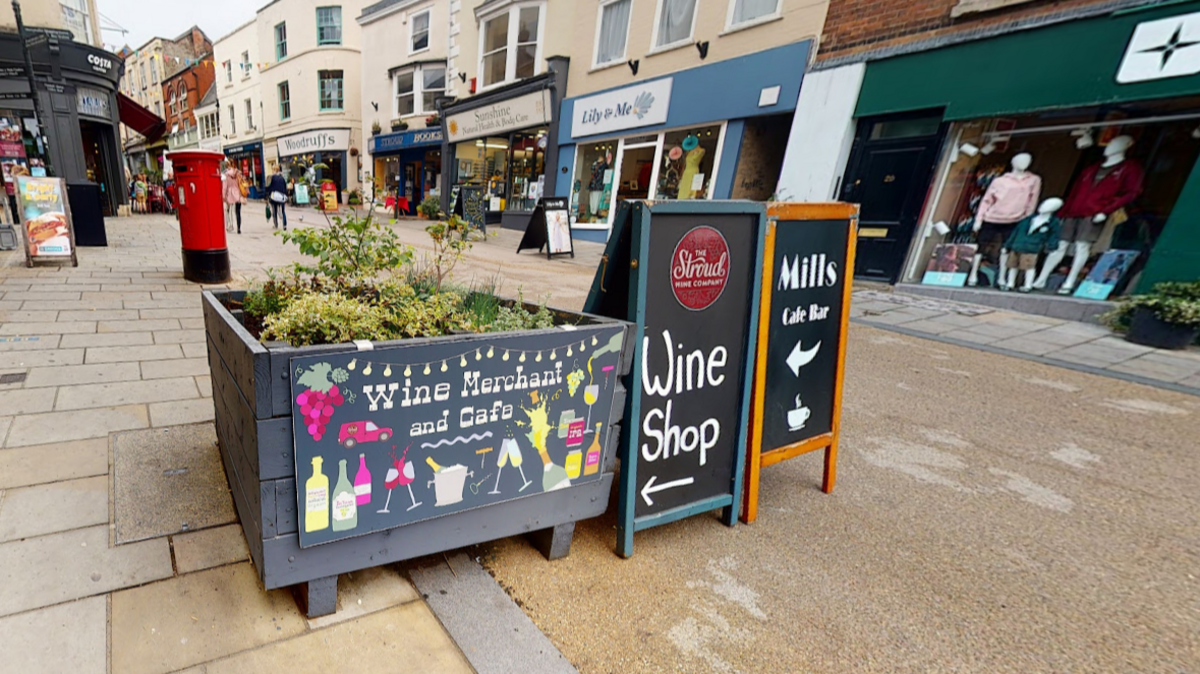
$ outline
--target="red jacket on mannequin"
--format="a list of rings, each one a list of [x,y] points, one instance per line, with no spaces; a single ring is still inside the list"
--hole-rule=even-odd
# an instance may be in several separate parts
[[[1061,218],[1090,218],[1097,214],[1108,215],[1134,201],[1142,192],[1144,175],[1142,167],[1135,160],[1127,159],[1110,169],[1108,173],[1097,181],[1096,176],[1102,168],[1101,163],[1086,167],[1073,185],[1062,209],[1058,214]]]

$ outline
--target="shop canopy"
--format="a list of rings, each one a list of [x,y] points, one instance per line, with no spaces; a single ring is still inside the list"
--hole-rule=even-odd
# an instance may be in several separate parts
[[[868,63],[855,115],[861,117],[942,108],[945,120],[963,120],[1060,108],[1084,107],[1200,94],[1200,73],[1185,69],[1176,76],[1144,77],[1141,81],[1122,83],[1117,76],[1127,52],[1149,52],[1150,62],[1166,64],[1172,57],[1178,66],[1195,62],[1189,26],[1200,23],[1200,0],[1165,2],[1037,28]],[[1139,26],[1154,22],[1149,28],[1164,33],[1161,46],[1151,41],[1148,48],[1132,44],[1131,37]],[[1160,55],[1177,42],[1170,57]]]
[[[136,102],[124,94],[118,91],[117,93],[119,117],[121,122],[146,138],[147,142],[154,142],[163,136],[166,130],[166,122],[149,110],[141,106]]]

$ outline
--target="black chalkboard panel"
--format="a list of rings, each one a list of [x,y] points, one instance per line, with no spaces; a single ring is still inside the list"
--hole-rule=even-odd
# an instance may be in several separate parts
[[[618,327],[583,327],[535,334],[477,336],[463,340],[293,358],[291,368],[300,546],[306,547],[396,527],[439,516],[600,480],[606,429],[617,386],[616,375],[625,329]]]
[[[845,285],[851,272],[847,267],[847,246],[850,227],[847,220],[781,221],[776,223],[769,324],[766,342],[765,388],[762,406],[762,451],[766,452],[832,432],[835,403],[835,389],[841,357],[839,353]]]
[[[753,360],[757,330],[765,210],[760,203],[707,201],[659,203],[623,202],[584,310],[638,322],[638,349],[631,378],[620,452],[622,463],[618,521],[618,554],[632,555],[632,532],[722,507],[724,521],[731,526],[737,520],[733,506],[740,498]]]
[[[463,218],[471,229],[477,229],[486,233],[486,224],[485,220],[487,201],[484,186],[462,185],[459,191],[460,199],[457,214]]]

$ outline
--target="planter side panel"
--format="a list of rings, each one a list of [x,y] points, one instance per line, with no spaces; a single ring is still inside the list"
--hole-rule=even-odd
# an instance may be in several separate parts
[[[296,534],[278,536],[263,542],[264,585],[268,590],[288,586],[327,576],[373,567],[479,543],[549,528],[561,524],[599,516],[606,510],[614,476],[606,472],[599,480],[580,487],[552,492],[525,499],[510,501],[337,542],[301,549]]]
[[[208,337],[235,378],[237,388],[248,402],[255,417],[264,418],[271,416],[270,389],[259,386],[259,382],[269,382],[270,366],[267,352],[221,303],[220,298],[233,296],[227,293],[218,295],[206,290],[202,296],[206,329]]]

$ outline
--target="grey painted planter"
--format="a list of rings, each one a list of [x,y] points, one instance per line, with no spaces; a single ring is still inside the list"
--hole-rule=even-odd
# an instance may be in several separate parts
[[[261,344],[243,326],[239,311],[230,312],[222,301],[240,301],[244,292],[203,292],[203,302],[218,440],[228,481],[254,563],[265,589],[299,585],[301,599],[310,617],[334,612],[338,574],[520,534],[529,534],[536,545],[551,559],[567,555],[575,521],[600,515],[607,509],[626,395],[619,376],[608,427],[601,480],[443,516],[353,538],[305,548],[299,546],[290,371],[290,359],[297,356],[346,353],[356,349],[350,344],[296,348],[285,344]],[[634,332],[627,323],[593,315],[559,312],[591,325],[626,326],[625,339],[617,371],[626,376],[632,364]],[[409,348],[453,342],[469,343],[489,337],[470,334],[401,342]],[[399,342],[379,342],[379,349]]]

